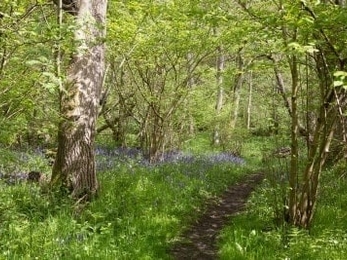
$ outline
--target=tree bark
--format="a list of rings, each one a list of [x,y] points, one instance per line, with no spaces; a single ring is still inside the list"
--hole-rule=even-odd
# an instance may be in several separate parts
[[[292,116],[292,108],[290,99],[287,96],[286,89],[282,74],[278,68],[277,62],[273,57],[269,57],[269,59],[273,61],[274,65],[274,72],[276,80],[277,85],[277,89],[279,92],[281,96],[284,103],[284,105],[290,117]],[[300,135],[305,136],[308,141],[309,143],[311,138],[309,132],[300,121],[298,118],[298,127]]]
[[[296,225],[295,220],[297,217],[297,192],[298,194],[297,188],[298,170],[299,172],[298,165],[298,153],[299,149],[298,138],[298,128],[299,126],[298,119],[297,96],[299,88],[299,78],[298,69],[297,58],[294,54],[290,59],[290,67],[292,79],[292,89],[291,96],[292,94],[291,103],[291,158],[290,162],[289,191],[289,218],[292,223]]]
[[[223,76],[224,66],[225,60],[222,48],[220,45],[217,50],[216,71],[217,71],[216,76],[217,93],[216,108],[216,112],[217,118],[220,114],[223,106],[224,93],[223,80]],[[213,144],[215,145],[219,145],[220,143],[219,122],[217,122],[217,123],[214,130],[213,139]]]
[[[316,138],[314,147],[310,150],[309,159],[305,171],[303,175],[302,189],[300,195],[298,199],[297,212],[295,221],[295,225],[306,228],[310,226],[313,217],[318,194],[319,178],[326,160],[330,145],[333,137],[335,126],[337,121],[333,110],[329,113],[331,117],[328,119],[326,116],[326,111],[323,107],[321,115],[324,114],[324,123],[320,123],[320,126],[317,127],[315,136]]]
[[[231,129],[235,129],[237,120],[239,114],[240,98],[241,98],[240,93],[241,88],[243,84],[244,78],[244,63],[242,55],[242,48],[240,48],[238,53],[237,56],[237,69],[238,69],[235,81],[235,85],[233,87],[233,103],[234,107],[233,114],[231,120],[231,124],[230,122]]]
[[[192,91],[195,85],[195,80],[193,76],[194,66],[193,61],[194,57],[192,53],[191,52],[187,54],[187,75],[188,79],[187,80],[188,84],[187,85],[190,92]],[[190,107],[190,99],[188,99],[187,102],[188,103],[187,106],[189,108],[188,115],[188,120],[189,124],[188,131],[189,135],[193,135],[194,133],[195,128],[193,115],[192,115]]]
[[[247,130],[250,130],[251,126],[251,115],[252,101],[253,83],[253,75],[251,70],[249,73],[249,85],[248,94],[247,111],[247,120],[246,122]]]
[[[107,0],[81,0],[76,18],[75,43],[76,48],[68,69],[66,82],[64,84],[64,88],[60,92],[60,100],[61,120],[58,133],[58,149],[56,159],[53,167],[51,183],[53,186],[66,188],[76,198],[90,199],[98,191],[98,185],[96,176],[94,144],[95,138],[99,99],[105,70],[105,44],[104,46]]]

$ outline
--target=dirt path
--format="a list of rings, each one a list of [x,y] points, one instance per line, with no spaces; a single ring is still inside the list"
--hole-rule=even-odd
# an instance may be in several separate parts
[[[213,260],[217,259],[217,255],[216,240],[218,235],[221,230],[230,220],[230,216],[244,209],[247,199],[256,186],[263,180],[263,174],[258,173],[248,175],[237,183],[227,189],[220,198],[219,202],[210,205],[205,212],[182,236],[185,242],[181,242],[175,245],[171,252],[173,259],[182,260]]]

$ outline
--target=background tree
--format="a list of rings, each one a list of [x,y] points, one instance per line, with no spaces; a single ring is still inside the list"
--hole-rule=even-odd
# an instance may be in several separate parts
[[[141,148],[151,161],[156,161],[162,151],[179,146],[185,135],[193,128],[191,125],[184,130],[187,117],[192,122],[192,116],[182,117],[182,114],[191,114],[191,108],[182,106],[191,96],[193,90],[191,86],[193,81],[196,86],[203,71],[199,71],[199,65],[205,62],[206,57],[213,51],[212,39],[208,38],[211,32],[209,24],[203,19],[199,20],[207,11],[204,6],[197,5],[193,10],[184,1],[172,6],[161,3],[139,3],[135,1],[127,4],[123,4],[114,11],[120,14],[112,17],[109,36],[118,35],[121,40],[109,43],[113,46],[110,61],[111,78],[107,79],[106,84],[110,87],[105,112],[105,126],[109,125],[113,132],[119,132],[120,128],[128,134],[122,134],[124,140],[117,143],[137,145]],[[119,120],[122,116],[124,120]]]

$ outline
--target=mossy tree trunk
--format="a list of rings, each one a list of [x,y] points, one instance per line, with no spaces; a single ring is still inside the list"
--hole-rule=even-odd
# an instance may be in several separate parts
[[[99,99],[105,70],[105,47],[104,43],[107,0],[80,0],[77,13],[75,19],[75,44],[74,54],[71,60],[67,73],[66,81],[60,93],[60,99],[61,121],[59,126],[58,139],[58,149],[56,159],[53,167],[51,183],[53,186],[65,188],[70,191],[75,198],[80,198],[89,199],[98,191],[98,185],[96,176],[94,144],[95,138]]]

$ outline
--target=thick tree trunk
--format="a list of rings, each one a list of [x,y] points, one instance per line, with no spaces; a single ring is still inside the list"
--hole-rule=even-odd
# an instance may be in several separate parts
[[[77,46],[68,70],[66,83],[61,91],[61,115],[62,119],[59,126],[58,139],[58,147],[57,156],[53,168],[51,183],[55,186],[67,188],[74,197],[88,199],[97,192],[98,187],[96,175],[94,145],[99,100],[105,69],[105,61],[104,57],[105,47],[103,42],[105,35],[105,24],[107,0],[81,0],[76,18],[75,45]]]

